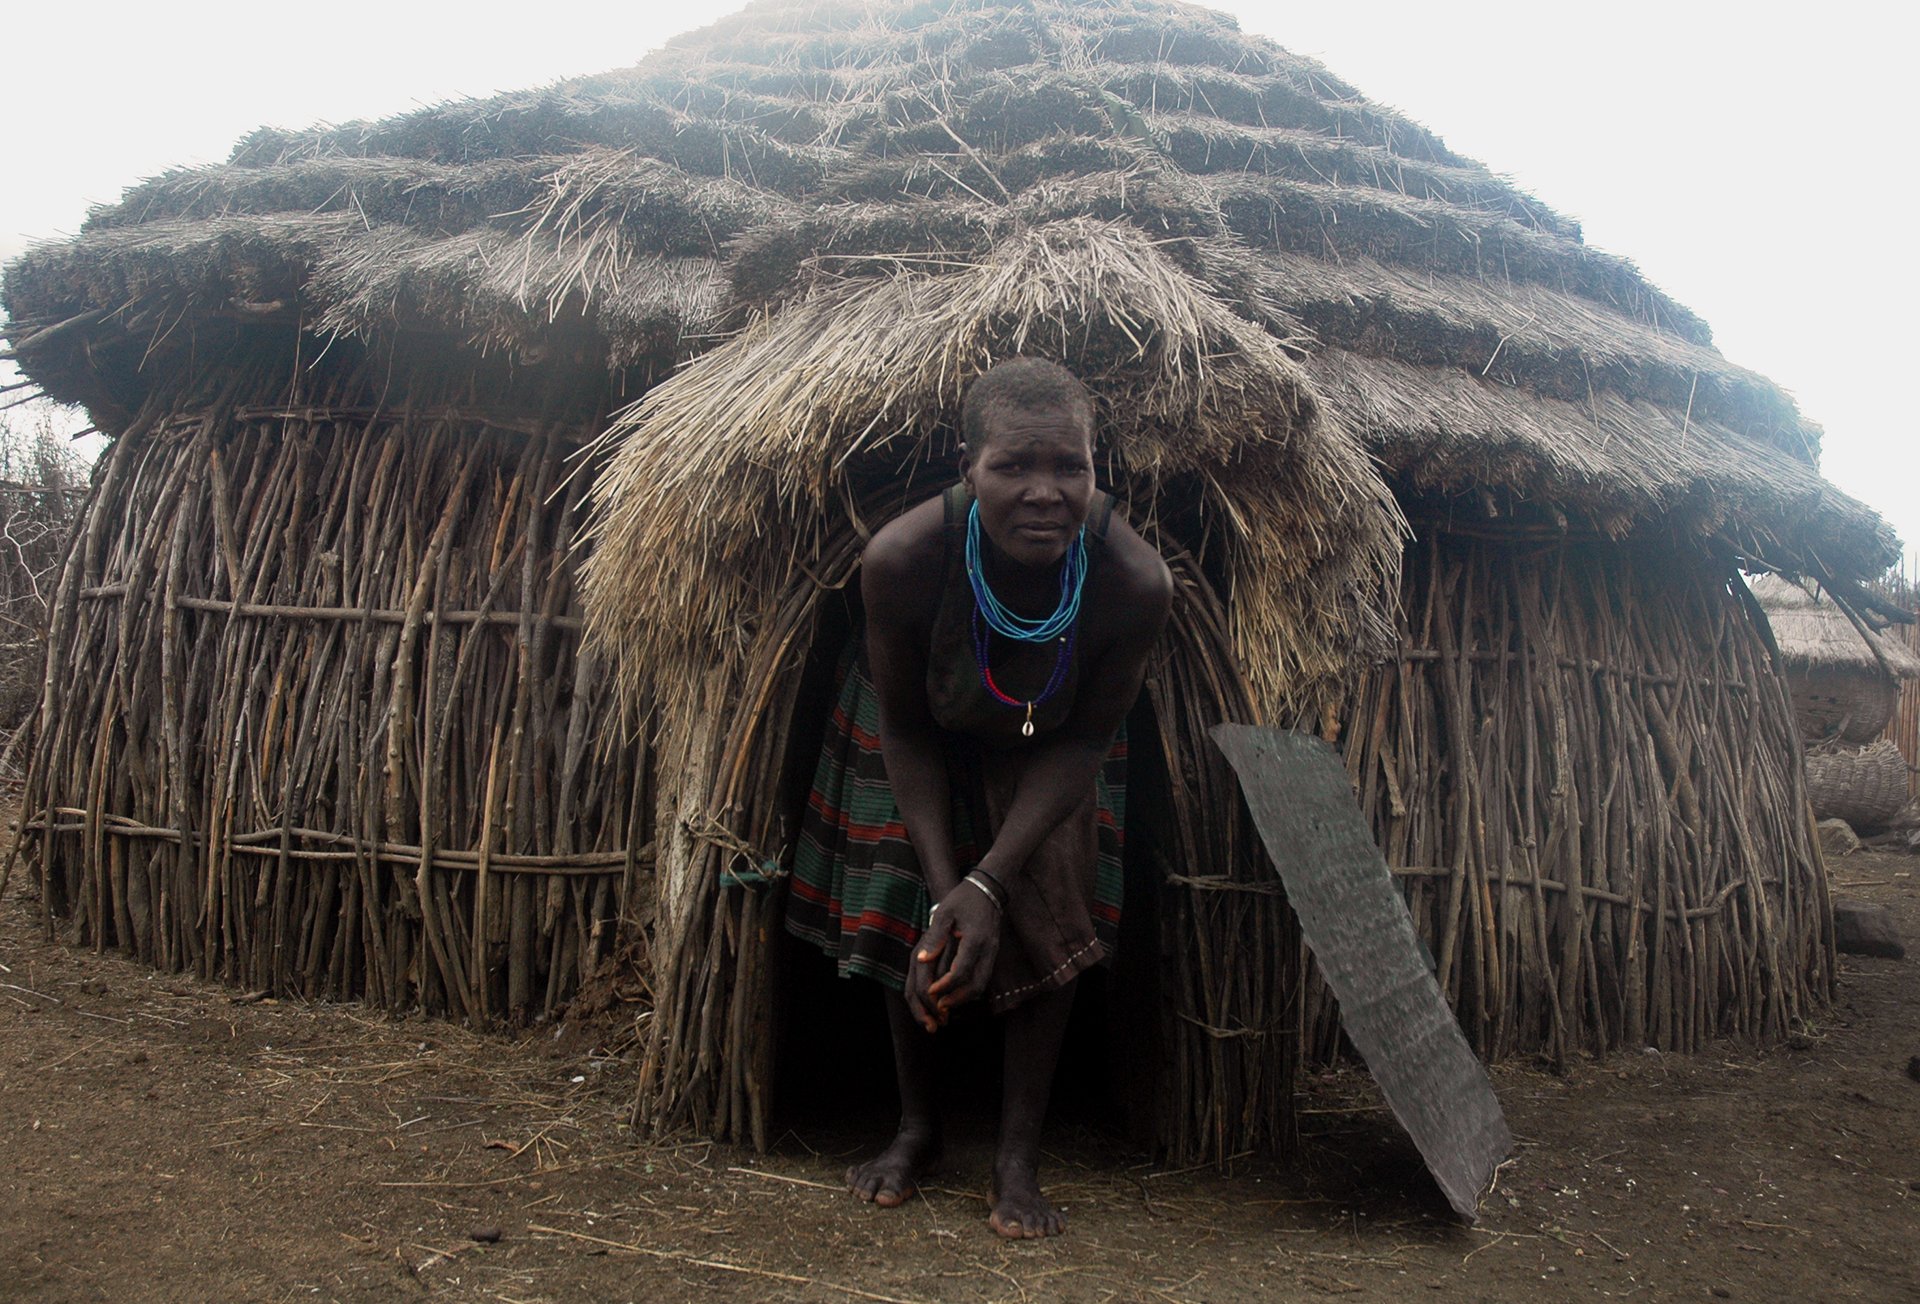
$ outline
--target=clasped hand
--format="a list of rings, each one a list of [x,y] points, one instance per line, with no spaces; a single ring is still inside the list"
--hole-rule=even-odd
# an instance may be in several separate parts
[[[984,993],[1000,946],[1000,908],[991,897],[963,880],[950,889],[934,907],[927,927],[916,946],[906,985],[906,999],[910,1015],[930,1033],[945,1025],[952,1010]]]

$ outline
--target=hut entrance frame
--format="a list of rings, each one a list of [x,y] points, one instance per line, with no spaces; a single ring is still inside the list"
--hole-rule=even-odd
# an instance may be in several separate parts
[[[1145,1142],[1178,1157],[1289,1153],[1293,1140],[1290,1100],[1298,1055],[1300,975],[1297,928],[1241,805],[1231,771],[1205,736],[1213,722],[1254,719],[1253,703],[1226,638],[1226,610],[1194,555],[1161,539],[1177,579],[1174,614],[1133,719],[1130,747],[1148,754],[1140,787],[1129,777],[1128,889],[1155,883],[1153,893],[1128,905],[1137,953],[1119,958],[1120,982],[1158,1004],[1143,1015],[1163,1065],[1146,1086],[1153,1100],[1132,1119]],[[684,869],[663,882],[661,936],[680,939],[662,952],[654,1018],[639,1094],[641,1121],[658,1132],[683,1126],[764,1146],[770,1136],[783,1017],[799,1017],[780,1005],[783,878],[832,694],[831,669],[858,623],[854,590],[862,532],[944,487],[951,477],[922,463],[862,497],[858,511],[843,514],[813,563],[799,571],[777,607],[779,622],[759,632],[743,678],[743,697],[758,710],[734,717],[725,740],[698,737],[683,759],[662,754],[662,828],[671,809],[699,814],[682,820]]]

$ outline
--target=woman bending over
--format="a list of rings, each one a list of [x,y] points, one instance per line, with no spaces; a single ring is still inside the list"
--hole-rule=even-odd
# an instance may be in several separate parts
[[[982,996],[1005,1024],[1004,1089],[989,1225],[1004,1237],[1037,1237],[1063,1232],[1065,1217],[1040,1192],[1039,1137],[1078,974],[1110,955],[1119,920],[1125,755],[1122,728],[1169,610],[1173,582],[1163,561],[1094,486],[1092,401],[1079,381],[1056,364],[1019,358],[982,374],[965,394],[960,484],[907,512],[873,536],[862,557],[865,645],[843,667],[839,701],[817,773],[797,855],[787,927],[834,955],[842,975],[867,975],[884,983],[903,1115],[893,1143],[847,1175],[853,1192],[884,1207],[907,1201],[937,1159],[941,1138],[935,1105],[934,1038],[956,1008]]]

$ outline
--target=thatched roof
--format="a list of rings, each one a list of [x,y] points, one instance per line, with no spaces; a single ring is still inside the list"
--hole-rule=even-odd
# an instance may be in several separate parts
[[[1354,622],[1373,609],[1398,556],[1398,513],[1360,448],[1323,422],[1284,341],[1232,312],[1132,224],[1071,218],[1010,233],[979,259],[922,259],[834,260],[835,274],[655,389],[608,432],[617,450],[599,485],[598,547],[587,568],[588,603],[638,689],[655,668],[707,664],[739,640],[743,624],[806,558],[817,556],[834,521],[859,520],[857,465],[897,468],[952,453],[953,420],[965,383],[997,358],[1025,352],[1068,358],[1095,392],[1109,482],[1134,490],[1148,513],[1166,488],[1181,488],[1219,529],[1240,662],[1268,703],[1349,663]]]
[[[1861,631],[1829,597],[1777,575],[1759,575],[1750,581],[1751,590],[1765,611],[1783,660],[1791,667],[1807,669],[1838,669],[1880,675],[1883,665],[1898,678],[1920,678],[1920,659],[1895,639],[1871,631],[1872,649]]]
[[[985,266],[1041,229],[1138,230],[1196,293],[1268,332],[1292,360],[1322,424],[1360,439],[1404,492],[1618,534],[1646,525],[1725,538],[1736,552],[1797,571],[1813,557],[1836,580],[1876,573],[1895,556],[1891,531],[1814,472],[1820,432],[1778,387],[1720,357],[1705,326],[1620,259],[1584,246],[1577,226],[1329,72],[1205,10],[1156,0],[764,0],[620,72],[338,128],[255,132],[222,166],[156,177],[92,216],[77,239],[36,247],[7,269],[8,331],[23,368],[58,398],[87,402],[109,432],[124,423],[172,351],[194,347],[194,331],[278,325],[381,341],[455,342],[516,360],[642,371],[637,386],[832,280],[932,257]]]

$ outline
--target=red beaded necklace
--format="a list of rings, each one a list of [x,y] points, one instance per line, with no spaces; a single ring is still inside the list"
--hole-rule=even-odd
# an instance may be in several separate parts
[[[1053,697],[1064,684],[1072,659],[1077,631],[1077,621],[1068,627],[1066,634],[1059,637],[1055,663],[1046,685],[1037,696],[1024,702],[1006,693],[994,679],[989,662],[989,637],[986,619],[976,603],[971,620],[974,657],[981,676],[981,682],[991,696],[1004,705],[1016,708],[1024,707],[1026,715],[1021,730],[1023,737],[1031,737],[1035,730],[1033,715],[1035,708]]]

